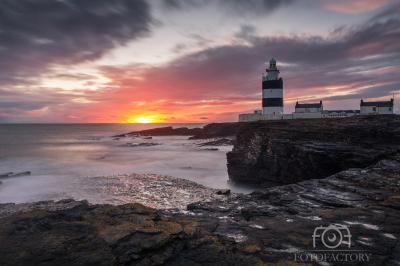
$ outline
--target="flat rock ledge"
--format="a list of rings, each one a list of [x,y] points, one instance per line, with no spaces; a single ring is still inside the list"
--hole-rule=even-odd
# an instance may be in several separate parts
[[[213,190],[215,195],[188,204],[187,209],[171,208],[156,210],[137,203],[117,206],[107,205],[91,205],[86,202],[58,202],[52,204],[77,204],[72,208],[54,211],[39,209],[11,214],[0,219],[0,265],[194,265],[385,265],[400,265],[400,163],[395,160],[382,160],[375,165],[364,168],[355,168],[343,171],[324,179],[315,179],[254,192],[248,195]],[[323,245],[322,238],[331,246],[339,242],[330,243],[333,225],[341,233],[344,241],[335,248],[329,248]],[[351,238],[346,233],[343,228],[348,228]],[[327,229],[330,234],[323,235]]]
[[[248,195],[232,194],[223,201],[202,201],[194,203],[188,205],[188,210],[196,214],[196,220],[206,216],[209,221],[214,220],[218,222],[213,231],[215,235],[233,237],[237,243],[239,249],[251,249],[265,262],[279,263],[283,261],[302,262],[312,265],[399,265],[400,261],[400,162],[395,160],[382,160],[375,165],[365,168],[355,168],[343,171],[324,179],[314,179],[293,184],[256,191]],[[348,240],[334,249],[326,248],[321,242],[320,236],[326,229],[319,229],[319,236],[314,247],[312,236],[317,227],[326,227],[330,225],[340,228],[347,227],[351,232],[350,248]],[[354,254],[353,259],[362,257],[365,261],[335,261],[331,258],[327,261],[311,261],[311,254],[323,254],[318,256],[334,254],[338,255],[342,251],[348,254]],[[321,252],[316,250],[330,250],[330,252]],[[370,257],[367,262],[365,253]]]
[[[218,200],[226,200],[226,196],[223,193],[227,194],[227,190],[209,188],[195,182],[183,179],[165,175],[147,174],[125,174],[121,175],[106,175],[86,176],[81,180],[86,183],[89,178],[91,189],[87,191],[87,194],[92,194],[101,193],[102,201],[113,205],[118,205],[135,202],[160,210],[168,210],[168,213],[186,213],[187,205],[191,203],[203,200],[209,201]],[[0,204],[0,218],[17,212],[28,211],[36,209],[42,209],[48,211],[54,211],[72,208],[81,205],[85,205],[89,204],[87,200],[79,201],[72,199],[64,199],[56,202],[52,201],[43,201],[17,204],[13,203]],[[91,198],[88,199],[92,202]]]

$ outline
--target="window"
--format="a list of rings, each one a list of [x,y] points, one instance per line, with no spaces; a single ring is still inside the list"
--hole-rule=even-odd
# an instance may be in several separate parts
[[[390,109],[389,107],[389,111],[392,111],[391,107]]]
[[[375,112],[376,111],[376,107],[373,107],[372,110],[373,111]]]

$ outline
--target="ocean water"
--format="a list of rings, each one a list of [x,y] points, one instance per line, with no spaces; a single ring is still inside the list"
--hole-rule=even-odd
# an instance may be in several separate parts
[[[204,126],[206,124],[0,124],[0,173],[31,171],[32,175],[0,179],[0,203],[13,202],[17,203],[44,200],[57,200],[65,198],[73,198],[77,200],[88,199],[94,203],[109,203],[108,199],[114,195],[107,195],[110,184],[107,179],[99,184],[93,176],[102,175],[112,175],[138,173],[143,174],[156,174],[169,175],[194,181],[208,187],[224,189],[228,188],[235,192],[248,193],[256,188],[229,184],[226,163],[226,153],[231,150],[233,146],[219,146],[217,151],[201,150],[205,147],[196,147],[196,140],[188,140],[188,136],[156,136],[149,140],[128,137],[113,141],[112,135],[164,126],[183,127],[191,128]],[[162,144],[154,146],[120,147],[120,144],[150,142]],[[118,182],[118,178],[111,178],[112,182]]]

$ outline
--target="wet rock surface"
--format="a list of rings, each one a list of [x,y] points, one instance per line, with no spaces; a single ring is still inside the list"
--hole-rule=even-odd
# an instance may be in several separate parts
[[[238,194],[229,194],[224,198],[213,201],[206,200],[188,204],[189,215],[196,218],[205,217],[210,221],[215,220],[217,224],[213,230],[213,234],[235,238],[239,250],[247,250],[261,259],[266,263],[302,262],[298,257],[302,254],[337,254],[355,254],[352,258],[357,260],[351,261],[349,256],[348,261],[326,261],[324,265],[398,265],[400,259],[400,162],[393,160],[382,160],[378,164],[366,168],[350,169],[324,179],[309,180],[294,184],[271,188],[261,191],[256,191],[248,195]],[[348,239],[335,249],[330,249],[323,245],[320,238],[316,238],[316,247],[313,247],[313,236],[315,228],[323,226],[325,229],[318,229],[321,235],[329,225],[339,228],[348,227],[351,233],[350,248]],[[307,260],[303,261],[312,265],[322,265],[314,259],[314,261]],[[325,239],[327,244],[334,245]],[[362,255],[363,261],[359,260]]]
[[[3,178],[15,177],[22,176],[31,175],[31,172],[29,171],[24,171],[26,172],[21,172],[15,173],[11,172],[5,173],[0,174],[0,179]]]
[[[76,201],[72,199],[65,199],[56,202],[52,201],[42,201],[27,203],[22,203],[18,204],[12,203],[6,203],[0,204],[0,218],[16,213],[28,211],[36,209],[41,209],[49,211],[54,211],[67,209],[75,207],[81,205],[86,205],[89,203],[85,200],[81,201]]]
[[[196,145],[200,147],[205,146],[226,146],[233,145],[235,142],[236,137],[231,137],[227,138],[221,138],[207,139],[203,141],[199,141]]]
[[[223,190],[211,189],[186,180],[182,181],[181,188],[173,189],[182,179],[164,176],[165,180],[156,187],[158,177],[148,186],[152,194],[164,189],[164,182],[176,181],[170,184],[170,191],[178,190],[193,191],[199,198],[183,199],[188,208],[161,208],[157,211],[139,204],[127,204],[118,206],[104,205],[89,205],[86,201],[78,202],[67,200],[55,203],[27,203],[32,208],[46,208],[4,215],[0,220],[0,265],[109,265],[398,265],[400,259],[400,162],[395,160],[382,160],[375,165],[343,171],[324,179],[315,179],[254,192],[248,195]],[[329,225],[349,229],[352,237],[349,241],[342,232],[344,242],[335,249],[325,248],[320,237]],[[312,235],[317,228],[319,234],[314,248]],[[315,261],[328,253],[328,262]],[[332,261],[332,254],[344,261]],[[183,194],[175,194],[176,204]],[[60,208],[64,204],[69,209],[63,210],[49,208]],[[23,203],[13,206],[22,210]],[[12,205],[2,204],[0,210],[6,206],[10,209]],[[314,261],[304,259],[313,255]],[[157,202],[156,197],[146,203]],[[350,257],[342,254],[356,254]]]
[[[85,182],[90,179],[91,188],[86,190],[86,197],[90,203],[99,203],[93,201],[100,196],[105,204],[120,205],[134,202],[142,204],[155,209],[168,209],[172,212],[185,212],[188,204],[203,200],[217,200],[225,197],[218,194],[220,189],[209,188],[197,183],[187,180],[165,175],[145,174],[125,174],[121,175],[103,175],[85,176],[79,184],[86,186]],[[34,210],[39,208],[50,211],[72,208],[88,201],[75,201],[72,199],[66,199],[55,202],[53,201],[43,201],[27,203],[6,203],[0,204],[0,218],[17,212]],[[98,195],[91,198],[91,195]],[[118,182],[111,182],[115,180]]]
[[[161,145],[160,143],[148,142],[144,142],[142,143],[127,143],[119,145],[117,146],[122,147],[135,147],[150,146],[154,146]]]
[[[220,237],[212,233],[210,227],[202,226],[197,222],[188,220],[162,216],[154,209],[138,204],[129,204],[118,206],[81,204],[71,209],[56,211],[47,211],[39,209],[8,216],[0,219],[0,265],[257,265],[263,262],[258,258],[236,250],[236,243],[231,239],[224,237]]]
[[[380,160],[394,156],[400,149],[400,117],[396,115],[380,115],[378,116],[361,116],[339,119],[288,120],[276,121],[262,121],[246,123],[242,126],[237,136],[237,140],[232,151],[227,154],[229,179],[235,182],[260,184],[266,187],[295,183],[309,179],[324,178],[346,169],[364,167],[376,163]]]

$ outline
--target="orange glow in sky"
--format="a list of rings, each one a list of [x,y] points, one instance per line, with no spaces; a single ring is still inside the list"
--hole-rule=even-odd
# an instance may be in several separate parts
[[[400,106],[400,41],[400,0],[388,0],[246,1],[183,1],[119,0],[117,6],[106,1],[91,1],[90,5],[82,1],[18,1],[16,5],[0,4],[0,13],[6,15],[0,31],[0,59],[0,123],[208,123],[238,121],[238,114],[251,113],[262,108],[262,78],[271,58],[275,58],[283,80],[284,114],[293,113],[296,102],[311,103],[322,101],[326,110],[359,110],[361,99],[367,101],[396,99],[394,110]],[[31,12],[32,7],[43,12]]]

